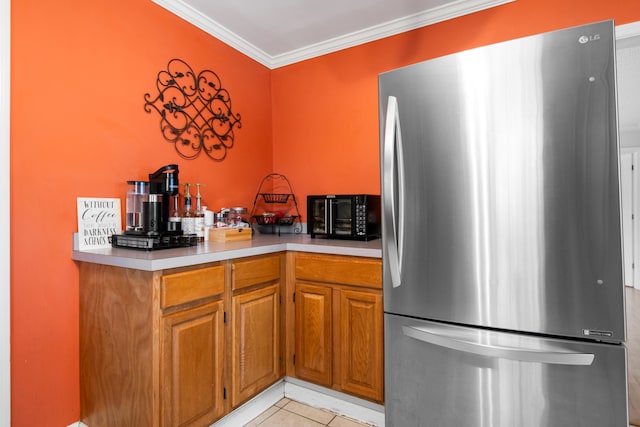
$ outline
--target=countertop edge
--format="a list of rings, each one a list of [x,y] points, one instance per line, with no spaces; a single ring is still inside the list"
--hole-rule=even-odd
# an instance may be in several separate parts
[[[257,235],[248,241],[221,243],[207,242],[191,248],[167,249],[155,251],[141,251],[133,249],[124,249],[110,248],[82,251],[78,250],[77,233],[73,233],[72,256],[73,261],[92,263],[148,271],[154,271],[187,266],[285,251],[293,251],[363,257],[382,258],[381,243],[379,239],[367,242],[320,239],[312,239],[306,235],[285,235],[281,236],[265,235]]]

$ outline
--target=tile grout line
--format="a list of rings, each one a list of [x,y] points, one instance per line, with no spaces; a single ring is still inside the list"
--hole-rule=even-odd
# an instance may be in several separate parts
[[[283,409],[286,413],[280,414],[280,416],[286,419],[290,416],[301,417],[310,421],[318,426],[329,427],[337,419],[345,418],[351,421],[349,417],[344,417],[330,410],[305,404],[292,399],[283,398],[274,404],[255,418],[258,418],[272,410],[274,411],[265,418],[260,420],[259,424],[254,424],[256,419],[253,420],[244,426],[250,426],[259,427],[267,425],[270,419],[280,413]],[[306,414],[305,411],[297,412],[295,410],[286,408],[293,402],[306,408],[319,410],[331,417],[325,422],[321,420],[328,417],[318,416],[318,418],[313,418],[313,416],[318,414]],[[362,423],[354,419],[355,425],[363,427],[370,427],[370,425]]]
[[[277,410],[275,411],[270,415],[259,423],[256,427],[260,427],[262,425],[268,420],[283,409],[282,408],[275,405],[271,406],[274,408],[277,408]]]
[[[321,425],[325,427],[327,427],[331,421],[332,421],[336,418],[336,414],[326,411],[325,412],[329,413],[334,416],[329,420],[329,422],[325,424],[317,420],[293,411],[289,410],[288,411],[285,407],[279,408],[291,414],[293,414],[299,416],[314,422]],[[318,409],[320,408],[315,408],[311,406],[309,406],[311,408]]]
[[[330,422],[334,422],[332,421],[335,420],[337,416],[336,414],[333,414],[333,416],[325,426],[329,427],[328,426],[332,423]]]

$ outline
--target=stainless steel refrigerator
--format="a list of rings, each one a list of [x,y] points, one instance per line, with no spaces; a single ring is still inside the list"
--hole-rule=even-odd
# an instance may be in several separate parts
[[[607,21],[514,40],[449,55],[379,75],[383,216],[383,255],[385,330],[385,406],[387,427],[617,427],[628,426],[624,303],[622,262],[613,22]]]

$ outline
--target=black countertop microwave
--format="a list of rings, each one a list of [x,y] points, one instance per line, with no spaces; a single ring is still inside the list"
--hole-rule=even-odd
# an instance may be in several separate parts
[[[380,237],[381,227],[381,208],[379,195],[357,194],[353,195],[307,195],[307,231],[312,238],[321,237],[336,239],[363,240],[370,240]]]

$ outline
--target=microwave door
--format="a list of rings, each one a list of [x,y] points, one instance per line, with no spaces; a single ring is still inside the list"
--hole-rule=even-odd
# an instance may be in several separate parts
[[[330,201],[332,205],[331,214],[332,219],[331,224],[331,234],[337,237],[347,237],[353,234],[353,226],[354,211],[353,202],[351,198],[336,198]]]
[[[314,235],[317,234],[325,235],[329,234],[329,230],[330,218],[327,217],[330,213],[330,209],[327,209],[327,200],[323,198],[316,198],[312,200],[312,204],[313,226],[312,232]]]

